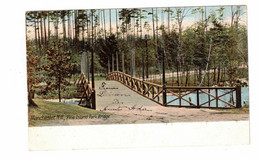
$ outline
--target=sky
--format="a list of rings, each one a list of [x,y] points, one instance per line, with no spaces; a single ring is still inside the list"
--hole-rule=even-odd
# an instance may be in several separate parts
[[[183,25],[182,25],[184,30],[201,20],[201,13],[192,14],[192,10],[198,7],[185,7],[185,9],[187,13],[183,21]],[[158,22],[159,27],[163,22],[167,28],[167,20],[168,14],[167,12],[163,12],[163,10],[167,9],[167,7],[163,8],[157,8]],[[223,19],[223,23],[228,24],[230,24],[231,18],[231,6],[222,6],[224,9]],[[147,14],[149,12],[151,12],[152,8],[144,8],[141,10],[146,10],[147,12],[146,14],[144,11],[143,14],[145,17],[142,21],[142,25],[143,27],[145,21],[147,21],[152,29],[152,16]],[[240,6],[241,10],[240,24],[243,25],[247,25],[247,19],[246,6]],[[116,32],[116,9],[112,9],[111,9],[111,18],[112,32]],[[210,15],[211,11],[215,11],[221,7],[221,6],[206,6],[208,7],[203,7],[204,11],[206,8],[206,15]],[[174,12],[171,17],[171,26],[172,28],[174,24],[176,29],[177,27],[177,22],[175,18],[174,17],[176,12],[176,8],[172,7],[169,8]],[[105,18],[106,23],[106,27],[107,33],[109,30],[109,9],[105,9],[105,14],[106,20]],[[34,32],[32,28],[28,28],[29,32],[28,35],[29,39],[34,37]],[[151,30],[149,33],[143,28],[143,34],[151,34]],[[59,27],[59,31],[61,34],[62,30],[62,24],[60,24]],[[51,25],[52,31],[54,34],[53,25]],[[156,12],[156,8],[154,8],[154,13]],[[97,15],[99,11],[100,10],[97,10]],[[122,9],[117,9],[119,11]],[[119,14],[118,12],[118,16],[119,18]],[[235,7],[236,6],[232,7],[235,8]]]

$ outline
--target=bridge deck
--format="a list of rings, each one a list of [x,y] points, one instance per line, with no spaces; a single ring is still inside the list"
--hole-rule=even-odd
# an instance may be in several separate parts
[[[160,106],[160,105],[140,95],[128,88],[122,84],[116,81],[96,81],[96,87],[97,109],[99,109],[99,107],[114,106],[139,106],[137,107],[144,106]]]

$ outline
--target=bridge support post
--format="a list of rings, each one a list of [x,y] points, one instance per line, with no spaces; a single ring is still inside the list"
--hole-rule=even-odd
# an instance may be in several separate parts
[[[236,88],[236,106],[237,108],[241,108],[242,107],[241,102],[241,86],[238,85]]]
[[[162,65],[163,69],[163,105],[166,106],[167,97],[165,96],[167,95],[166,92],[166,86],[165,71],[165,51],[163,47],[162,50],[162,61],[163,67]]]
[[[92,90],[92,94],[91,92],[92,99],[91,97],[92,101],[91,99],[92,104],[91,102],[92,108],[92,109],[96,110],[96,95],[95,90]]]
[[[197,101],[197,108],[200,108],[199,93],[199,89],[196,89]]]
[[[94,20],[93,18],[94,12],[94,10],[90,10],[92,11],[92,42],[91,57],[91,70],[92,76],[91,74],[92,78],[92,94],[91,92],[92,100],[92,109],[96,109],[96,100],[95,87],[95,83],[94,76],[95,78],[94,73],[94,48],[95,50],[93,38],[94,36],[93,29],[94,25],[93,27],[94,22],[93,24]]]
[[[151,40],[149,39],[148,39],[148,35],[145,35],[146,49],[146,78],[148,81],[149,75],[149,68],[148,55],[148,40]]]
[[[145,69],[144,56],[144,51],[142,51],[142,86],[143,92],[141,93],[145,94],[145,88],[144,84],[145,76]]]

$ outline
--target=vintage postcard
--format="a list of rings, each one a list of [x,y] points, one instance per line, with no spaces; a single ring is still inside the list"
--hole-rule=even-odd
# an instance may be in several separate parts
[[[191,131],[197,132],[186,124],[188,123],[207,122],[209,128],[211,123],[223,121],[229,121],[229,133],[233,132],[231,128],[235,121],[249,122],[249,90],[248,67],[248,46],[247,5],[226,5],[224,6],[206,6],[178,7],[170,6],[162,7],[134,8],[62,10],[47,10],[27,11],[25,15],[26,19],[27,88],[28,92],[28,121],[30,130],[29,137],[29,144],[34,145],[37,141],[37,151],[41,149],[41,143],[33,128],[48,128],[46,134],[51,133],[59,126],[82,126],[97,125],[101,126],[126,124],[131,126],[141,124],[152,124],[153,129],[159,128],[161,124],[183,123]],[[243,144],[249,143],[249,128],[241,126],[238,130],[246,134]],[[74,131],[80,133],[80,127],[75,127]],[[33,150],[33,145],[29,148]]]

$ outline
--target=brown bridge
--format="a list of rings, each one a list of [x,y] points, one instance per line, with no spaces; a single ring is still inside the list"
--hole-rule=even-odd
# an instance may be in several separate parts
[[[199,108],[203,107],[204,108],[241,108],[241,86],[233,87],[199,87],[191,86],[187,87],[175,86],[171,86],[161,85],[142,80],[138,78],[133,77],[125,73],[117,71],[113,71],[115,72],[110,72],[107,76],[107,80],[114,80],[119,82],[141,95],[163,106],[169,106],[186,107]],[[191,94],[195,94],[196,98],[195,102],[192,102],[191,98],[185,99],[184,97]],[[208,96],[207,101],[200,102],[200,96],[203,94]],[[231,94],[232,98],[228,101],[220,98]],[[229,91],[224,93],[219,96],[221,90],[226,90]],[[236,99],[234,100],[233,94],[235,91]],[[171,104],[174,102],[178,100],[178,104]],[[181,102],[184,101],[190,105],[187,105]],[[210,105],[214,101],[215,106]],[[222,104],[221,106],[220,101]]]
[[[161,85],[153,83],[134,77],[122,72],[116,71],[108,73],[106,80],[113,80],[117,81],[121,83],[125,86],[139,94],[163,106],[169,107],[170,106],[180,107],[199,108],[241,108],[241,86],[233,87],[209,87],[183,86],[173,86]],[[96,109],[96,96],[95,89],[92,88],[91,82],[89,82],[84,74],[82,74],[77,82],[78,91],[82,94],[80,100],[79,105],[85,106],[92,109]],[[229,94],[231,98],[228,100],[223,99],[223,97],[227,97]],[[190,97],[187,99],[188,95],[193,95],[196,99]],[[235,101],[233,95],[235,92]],[[204,100],[201,99],[204,94]]]
[[[79,102],[79,105],[84,106],[85,106],[92,109],[96,109],[95,92],[95,91],[92,87],[92,85],[90,81],[89,82],[85,74],[83,73],[82,73],[76,84],[77,88],[78,88],[78,92],[82,94]]]

